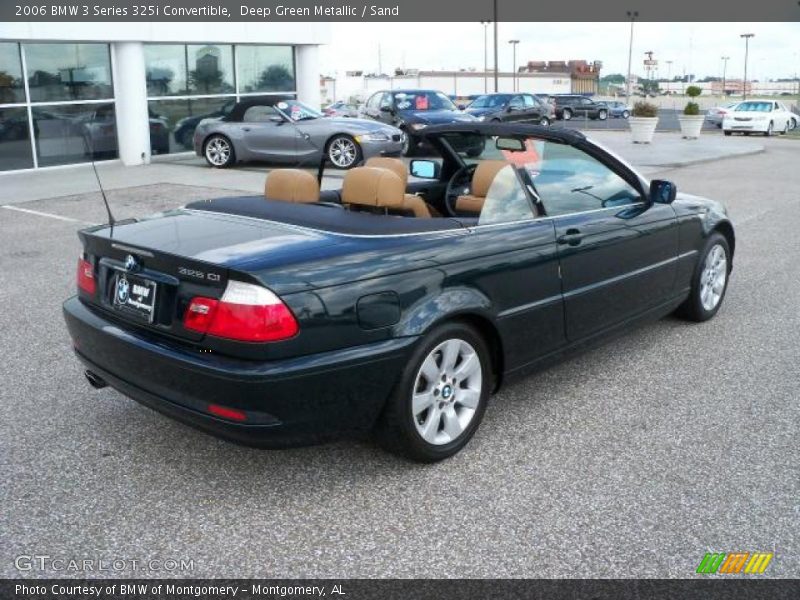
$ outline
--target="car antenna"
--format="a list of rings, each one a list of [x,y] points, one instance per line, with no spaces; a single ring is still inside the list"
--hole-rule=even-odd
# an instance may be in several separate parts
[[[108,218],[108,222],[113,232],[113,228],[116,222],[114,218],[96,167],[95,160],[95,154],[94,143],[90,132],[88,136],[89,141],[91,165],[107,212]]]

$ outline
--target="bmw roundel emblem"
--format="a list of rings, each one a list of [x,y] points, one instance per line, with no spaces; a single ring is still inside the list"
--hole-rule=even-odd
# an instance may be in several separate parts
[[[124,303],[128,300],[130,286],[128,281],[124,278],[120,278],[117,285],[117,298],[120,303]]]
[[[125,269],[128,271],[134,271],[138,270],[139,266],[139,262],[135,256],[128,254],[125,260]]]

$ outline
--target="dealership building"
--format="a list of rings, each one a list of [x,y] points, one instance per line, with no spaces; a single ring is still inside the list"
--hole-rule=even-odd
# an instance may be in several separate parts
[[[193,129],[202,117],[223,115],[241,97],[273,94],[292,95],[316,107],[320,103],[319,47],[329,42],[330,29],[327,23],[283,23],[0,23],[0,172],[81,163],[94,159],[120,159],[126,166],[148,163],[152,155],[191,151]]]

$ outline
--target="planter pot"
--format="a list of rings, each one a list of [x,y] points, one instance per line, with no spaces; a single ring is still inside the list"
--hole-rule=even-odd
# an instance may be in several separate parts
[[[700,135],[701,130],[704,120],[704,115],[679,115],[678,118],[683,139],[697,139]]]
[[[652,140],[658,121],[658,117],[638,117],[630,116],[628,121],[632,135],[633,143],[640,143],[649,144]]]

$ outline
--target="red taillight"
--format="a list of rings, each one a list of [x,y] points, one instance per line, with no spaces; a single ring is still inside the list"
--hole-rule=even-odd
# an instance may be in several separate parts
[[[247,417],[246,413],[243,411],[215,404],[210,404],[207,409],[209,413],[226,419],[240,421],[245,421]]]
[[[77,273],[77,282],[79,289],[91,295],[94,295],[96,290],[96,281],[94,277],[93,266],[90,262],[82,258],[79,257]]]
[[[211,298],[197,297],[192,299],[184,316],[184,328],[222,338],[251,342],[267,342],[283,340],[293,337],[298,331],[298,326],[294,316],[288,308],[275,294],[263,287],[235,281],[230,281],[220,301]]]

